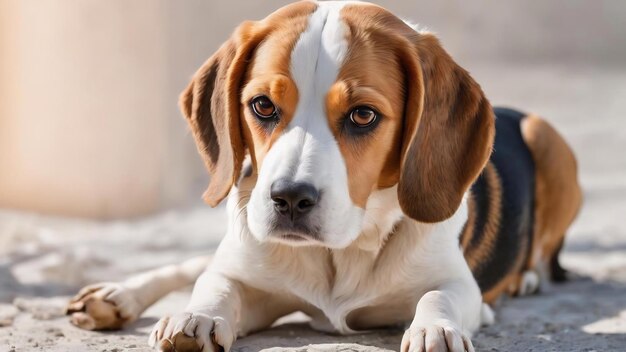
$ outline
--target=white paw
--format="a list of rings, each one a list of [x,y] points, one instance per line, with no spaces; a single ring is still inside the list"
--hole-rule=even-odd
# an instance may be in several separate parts
[[[92,330],[117,329],[128,323],[136,320],[142,312],[141,306],[136,299],[132,291],[123,285],[116,283],[101,283],[87,286],[80,290],[78,294],[71,299],[66,309],[66,314],[70,316],[70,321],[75,325],[83,329]]]
[[[162,318],[155,326],[149,338],[149,342],[150,346],[160,351],[177,352],[216,352],[221,350],[228,351],[237,337],[229,324],[223,317],[214,317],[201,313],[183,313],[168,317]]]
[[[486,303],[482,303],[481,310],[481,325],[483,326],[487,326],[491,325],[495,323],[495,314],[492,308]]]
[[[539,275],[534,271],[525,271],[522,276],[519,288],[518,294],[521,296],[529,295],[537,292],[539,288],[540,280]]]
[[[447,320],[438,320],[430,324],[411,324],[411,326],[404,334],[401,345],[401,352],[407,352],[474,352],[474,348],[469,337],[464,334],[455,324]]]

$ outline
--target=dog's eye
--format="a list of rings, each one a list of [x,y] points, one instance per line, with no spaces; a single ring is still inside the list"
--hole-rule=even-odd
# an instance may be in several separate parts
[[[370,108],[365,106],[361,106],[354,109],[350,114],[350,119],[356,126],[361,127],[367,127],[371,125],[375,122],[378,117],[378,115],[376,111]]]
[[[263,119],[267,119],[275,117],[277,114],[277,110],[275,106],[270,99],[266,96],[256,96],[251,102],[251,107],[254,113],[258,118]]]

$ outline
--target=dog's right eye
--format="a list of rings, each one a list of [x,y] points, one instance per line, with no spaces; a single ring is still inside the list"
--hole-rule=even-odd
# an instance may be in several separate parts
[[[253,98],[250,105],[252,110],[256,117],[263,120],[272,119],[277,117],[278,111],[272,101],[266,96],[258,96]]]

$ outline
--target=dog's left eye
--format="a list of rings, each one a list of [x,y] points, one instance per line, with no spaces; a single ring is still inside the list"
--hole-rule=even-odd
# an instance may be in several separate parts
[[[268,119],[276,117],[277,113],[277,109],[271,100],[266,96],[256,96],[251,102],[251,107],[254,113],[258,118],[263,119]]]
[[[361,106],[354,109],[350,114],[350,119],[355,126],[362,127],[367,127],[371,125],[375,122],[378,117],[377,111],[365,106]]]

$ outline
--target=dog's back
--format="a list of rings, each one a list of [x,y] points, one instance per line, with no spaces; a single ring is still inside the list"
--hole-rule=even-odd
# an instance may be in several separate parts
[[[470,216],[461,237],[461,241],[467,261],[482,291],[485,301],[491,303],[504,292],[511,294],[527,294],[538,290],[540,276],[545,276],[558,281],[564,279],[564,273],[557,260],[566,230],[573,220],[580,206],[581,194],[577,179],[576,163],[572,152],[565,142],[548,123],[537,117],[506,108],[494,108],[496,118],[496,134],[493,153],[488,164],[471,189],[469,202]]]

